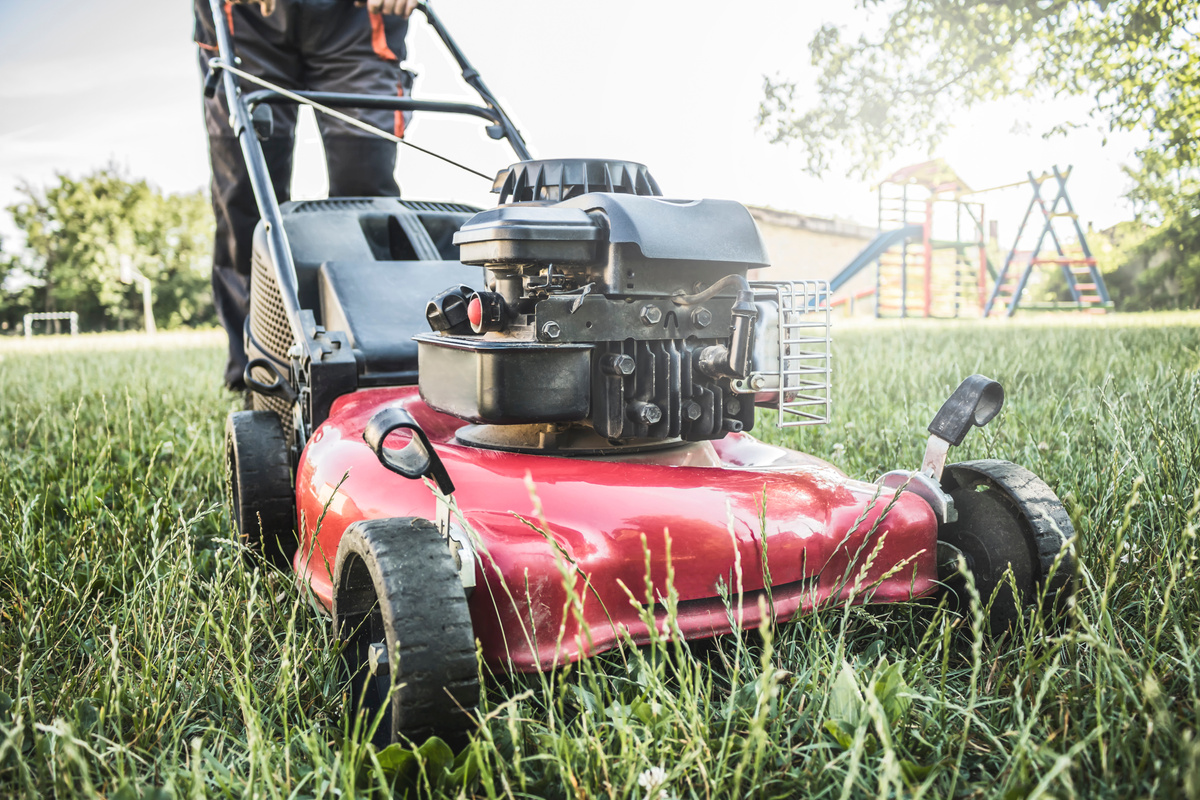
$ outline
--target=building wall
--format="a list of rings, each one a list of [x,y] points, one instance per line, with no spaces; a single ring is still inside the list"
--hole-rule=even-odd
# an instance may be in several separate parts
[[[750,207],[750,211],[758,226],[771,260],[771,268],[752,271],[751,279],[776,280],[833,279],[868,243],[876,234],[876,229],[853,223],[755,207]],[[875,286],[875,270],[873,262],[842,287],[835,297],[843,297]],[[873,313],[872,299],[856,303],[856,313]]]

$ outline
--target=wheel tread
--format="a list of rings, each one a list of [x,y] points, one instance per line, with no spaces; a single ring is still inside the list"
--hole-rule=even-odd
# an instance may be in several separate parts
[[[226,444],[228,477],[233,494],[233,516],[238,531],[256,558],[263,558],[280,569],[289,566],[298,544],[295,532],[295,500],[288,447],[279,418],[273,411],[236,411],[227,417]]]
[[[445,541],[432,523],[421,519],[379,519],[355,522],[343,535],[336,559],[335,578],[340,579],[347,558],[360,557],[370,569],[385,625],[399,643],[398,681],[403,683],[392,705],[395,733],[418,741],[434,733],[448,740],[462,740],[475,724],[468,712],[476,706],[480,697],[473,627],[462,586]],[[338,626],[340,588],[335,585],[334,618]]]
[[[1075,534],[1070,518],[1055,492],[1039,476],[1019,465],[996,458],[957,463],[951,466],[963,467],[982,473],[1006,490],[1017,503],[1031,530],[1039,567],[1038,582],[1044,584],[1061,552]],[[1047,588],[1049,594],[1054,595],[1073,581],[1078,566],[1073,547],[1068,547]]]

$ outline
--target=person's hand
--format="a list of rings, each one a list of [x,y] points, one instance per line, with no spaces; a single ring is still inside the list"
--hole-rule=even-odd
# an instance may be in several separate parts
[[[276,4],[276,0],[233,0],[231,1],[237,4],[260,4],[261,12],[264,17],[269,16],[273,13]]]
[[[364,6],[372,13],[380,13],[386,15],[399,15],[407,19],[416,8],[419,0],[360,0],[355,4],[360,7]]]

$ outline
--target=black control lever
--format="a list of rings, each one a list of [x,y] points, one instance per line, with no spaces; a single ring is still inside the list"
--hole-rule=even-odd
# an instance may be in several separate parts
[[[409,479],[417,479],[428,476],[435,483],[442,494],[449,496],[454,490],[454,486],[444,465],[424,432],[405,409],[393,406],[384,408],[373,416],[364,429],[363,437],[384,467]],[[389,434],[401,428],[410,430],[413,438],[401,449],[387,448],[383,443]]]
[[[206,98],[213,98],[221,81],[221,66],[215,66],[211,61],[208,66],[208,71],[204,81],[203,93]]]
[[[255,358],[248,361],[243,373],[243,381],[251,391],[268,396],[279,398],[290,404],[297,400],[298,395],[291,383],[276,364],[265,358]],[[254,373],[254,369],[261,369],[270,373],[273,379],[271,383],[265,383],[258,380]]]
[[[930,435],[920,471],[940,481],[949,447],[960,445],[971,428],[985,426],[998,414],[1004,404],[1004,389],[998,382],[983,375],[975,374],[965,379],[941,407],[928,427]]]

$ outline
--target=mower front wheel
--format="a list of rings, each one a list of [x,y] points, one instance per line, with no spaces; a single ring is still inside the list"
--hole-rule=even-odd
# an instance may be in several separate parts
[[[295,502],[288,448],[280,420],[273,411],[236,411],[228,416],[226,430],[226,451],[232,515],[238,532],[255,560],[263,559],[282,570],[289,567],[298,545],[295,533]]]
[[[1077,564],[1073,546],[1068,544],[1074,534],[1070,518],[1058,497],[1041,478],[1019,465],[1000,460],[981,460],[947,465],[942,478],[942,487],[953,499],[958,521],[942,526],[938,539],[961,551],[983,604],[993,600],[988,621],[993,636],[1011,628],[1027,608],[1035,607],[1044,596],[1043,612],[1050,617],[1063,614],[1074,588]],[[949,574],[944,577],[961,610],[968,608],[968,593],[961,575]],[[1005,574],[1011,569],[1011,584]]]
[[[382,711],[373,739],[378,747],[406,739],[418,744],[434,734],[456,747],[464,745],[475,725],[470,713],[479,702],[480,691],[472,623],[461,579],[445,540],[432,522],[415,517],[358,521],[347,528],[339,543],[334,570],[333,622],[348,672],[348,710],[368,724]]]

